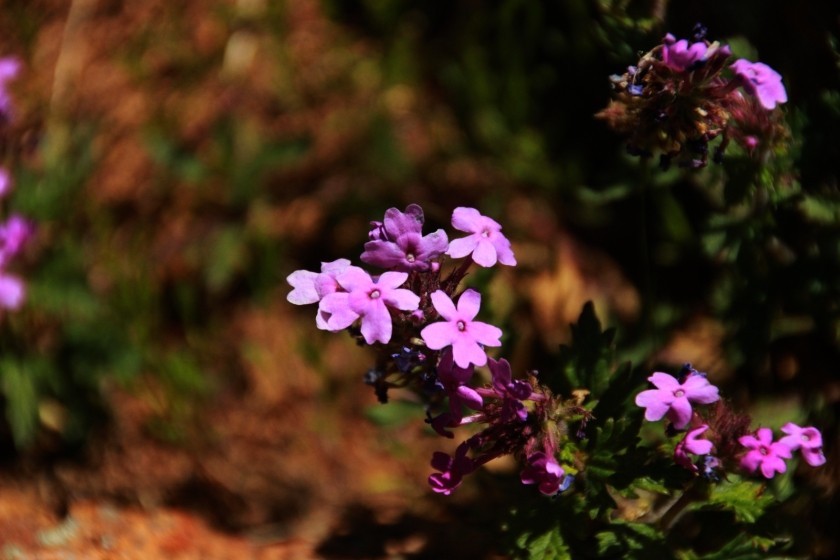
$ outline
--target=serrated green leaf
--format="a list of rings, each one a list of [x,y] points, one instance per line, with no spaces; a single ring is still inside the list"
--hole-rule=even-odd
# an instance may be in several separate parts
[[[559,366],[555,373],[546,375],[544,381],[555,393],[566,394],[577,388],[586,388],[597,399],[608,386],[611,373],[611,363],[613,352],[614,328],[602,332],[600,322],[596,316],[592,302],[586,302],[577,323],[571,326],[572,344],[561,346],[558,361]]]
[[[756,482],[743,480],[737,482],[717,484],[713,486],[707,501],[694,503],[689,508],[693,510],[708,508],[722,508],[733,512],[738,522],[754,523],[756,519],[762,515],[767,506],[774,501],[774,497],[769,493],[764,493],[764,485]]]
[[[529,534],[524,535],[518,542],[519,546],[526,551],[528,558],[536,560],[572,560],[571,552],[558,531],[554,530],[543,533],[535,537]]]

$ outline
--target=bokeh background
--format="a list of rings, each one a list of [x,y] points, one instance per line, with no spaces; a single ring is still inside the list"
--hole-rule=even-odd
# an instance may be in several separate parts
[[[474,278],[486,291],[488,318],[507,327],[505,354],[518,370],[548,368],[586,301],[593,301],[603,323],[618,328],[617,355],[644,367],[673,371],[690,361],[761,424],[776,428],[790,419],[822,428],[829,463],[817,472],[802,466],[785,479],[787,529],[800,537],[795,553],[828,559],[838,554],[836,538],[840,389],[840,9],[831,2],[612,0],[525,1],[227,0],[7,0],[0,4],[0,55],[20,58],[24,69],[10,85],[14,117],[0,131],[0,162],[14,175],[14,192],[2,205],[35,220],[38,231],[16,272],[27,280],[27,304],[0,317],[0,554],[66,551],[105,555],[119,551],[143,557],[452,557],[496,557],[500,550],[497,523],[515,467],[500,461],[449,498],[432,495],[425,483],[431,451],[450,447],[425,428],[421,404],[402,394],[384,408],[361,381],[371,356],[349,338],[316,330],[313,309],[287,304],[287,274],[341,257],[358,261],[370,221],[415,201],[426,210],[427,229],[446,228],[454,206],[475,206],[504,225],[521,265]],[[790,140],[761,171],[734,147],[723,165],[696,171],[650,169],[625,152],[623,140],[593,116],[610,100],[609,75],[621,72],[669,32],[687,38],[698,21],[739,55],[769,64],[785,77]]]

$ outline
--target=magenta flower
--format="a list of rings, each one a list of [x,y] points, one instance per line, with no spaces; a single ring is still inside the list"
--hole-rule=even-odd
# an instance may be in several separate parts
[[[424,222],[423,212],[419,205],[410,204],[404,213],[395,208],[386,211],[384,222],[372,222],[372,228],[369,234],[370,241],[365,244],[365,250],[360,257],[363,262],[383,268],[407,272],[414,270],[425,271],[430,268],[432,259],[439,258],[448,248],[448,237],[442,229],[422,237],[422,226]]]
[[[657,421],[666,416],[673,424],[676,429],[683,429],[690,421],[692,414],[691,403],[709,404],[719,400],[718,388],[710,384],[705,376],[695,373],[691,373],[687,376],[682,384],[675,378],[667,373],[656,372],[647,379],[657,388],[643,391],[636,396],[635,402],[638,406],[646,408],[645,417],[647,421]]]
[[[789,422],[780,429],[787,435],[781,438],[779,443],[786,446],[791,452],[799,450],[807,463],[814,467],[822,465],[827,461],[822,449],[822,437],[820,431],[813,427],[801,427],[793,423]]]
[[[488,366],[491,372],[493,388],[498,396],[503,399],[502,410],[500,416],[501,422],[506,422],[517,418],[524,422],[527,418],[527,410],[522,401],[527,400],[531,395],[533,390],[531,385],[525,380],[513,380],[511,367],[508,361],[504,359],[499,360],[489,359]]]
[[[749,450],[741,459],[741,467],[753,474],[758,468],[766,479],[771,479],[776,472],[783,473],[787,470],[785,460],[791,457],[791,450],[784,444],[780,442],[773,442],[772,431],[768,428],[759,428],[756,435],[746,435],[738,438],[739,443]]]
[[[527,485],[534,484],[538,484],[539,489],[542,494],[551,496],[559,492],[562,488],[565,471],[556,461],[553,457],[546,455],[543,451],[538,451],[530,454],[527,459],[527,464],[522,471],[520,477],[522,483]]]
[[[474,367],[461,368],[455,365],[451,348],[447,348],[442,354],[437,370],[438,379],[443,387],[449,399],[449,411],[443,413],[431,420],[430,424],[437,433],[447,437],[453,437],[452,433],[444,429],[459,425],[463,417],[462,411],[464,406],[476,410],[481,410],[483,405],[483,399],[476,390],[466,385],[472,377],[474,372]]]
[[[502,226],[495,221],[480,214],[475,208],[458,207],[453,211],[452,220],[452,226],[457,230],[470,233],[468,237],[452,240],[446,253],[454,258],[461,258],[471,254],[474,262],[483,267],[490,267],[498,263],[513,266],[517,264],[512,251],[510,242],[501,232]]]
[[[33,235],[35,231],[35,227],[32,222],[17,214],[12,214],[5,223],[0,224],[0,267],[4,267],[18,254]]]
[[[463,443],[456,450],[454,457],[442,452],[435,452],[431,462],[431,466],[440,472],[430,475],[428,481],[434,492],[448,495],[460,485],[464,476],[474,471],[478,465],[466,455],[470,447]]]
[[[712,451],[713,445],[711,441],[699,437],[710,428],[705,424],[697,428],[686,433],[685,437],[676,445],[674,453],[676,463],[695,472],[697,468],[688,454],[689,453],[696,455],[707,455]]]
[[[678,72],[682,72],[692,68],[698,62],[703,61],[708,49],[706,43],[702,42],[696,42],[689,45],[688,41],[684,39],[677,41],[673,35],[668,33],[663,40],[662,60],[670,68]]]
[[[0,200],[4,197],[10,192],[12,184],[11,177],[8,171],[4,168],[0,168]]]
[[[488,346],[501,346],[501,329],[489,324],[472,320],[477,316],[480,307],[481,295],[473,289],[467,289],[460,297],[456,308],[449,296],[440,289],[432,293],[431,298],[434,307],[444,320],[427,325],[420,333],[429,349],[439,350],[451,345],[455,363],[462,368],[467,368],[471,363],[481,367],[487,363],[487,356],[481,345]]]
[[[324,297],[321,301],[319,309],[325,314],[327,330],[334,331],[342,330],[350,326],[357,319],[361,318],[361,333],[367,343],[372,344],[377,341],[384,344],[390,341],[393,326],[389,307],[405,311],[413,311],[419,307],[420,297],[409,290],[399,288],[406,280],[409,274],[402,272],[385,272],[375,281],[369,274],[359,267],[351,266],[336,276],[337,284],[346,292],[334,292]]]
[[[730,68],[740,80],[745,90],[756,97],[764,108],[768,110],[774,109],[777,103],[787,103],[787,94],[782,82],[782,76],[762,62],[753,63],[745,59],[740,59],[731,64]]]

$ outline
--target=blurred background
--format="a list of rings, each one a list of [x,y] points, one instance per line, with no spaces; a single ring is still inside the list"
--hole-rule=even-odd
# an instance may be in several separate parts
[[[506,328],[505,354],[517,370],[548,369],[586,301],[593,301],[603,324],[618,327],[617,355],[643,369],[671,371],[690,361],[760,424],[776,428],[790,420],[822,428],[829,463],[818,471],[802,466],[781,483],[789,499],[779,517],[800,540],[795,553],[834,558],[840,398],[840,9],[831,2],[612,0],[525,1],[225,0],[7,0],[0,4],[0,56],[20,59],[22,71],[6,85],[12,99],[11,117],[0,126],[0,163],[13,175],[13,192],[2,201],[4,217],[14,210],[35,222],[38,232],[14,268],[28,288],[24,307],[0,313],[0,555],[50,550],[145,551],[140,557],[236,557],[247,552],[265,558],[498,557],[497,518],[487,503],[503,508],[515,467],[501,461],[449,498],[432,495],[425,484],[432,450],[452,448],[424,426],[422,406],[405,394],[384,408],[361,381],[372,357],[349,338],[316,330],[313,309],[287,304],[287,274],[342,257],[358,262],[370,221],[415,201],[425,208],[428,230],[445,227],[455,206],[474,206],[504,225],[520,266],[474,277],[486,292],[487,318]],[[593,116],[610,101],[609,75],[621,73],[669,32],[686,39],[699,21],[739,56],[768,63],[785,78],[790,141],[762,168],[732,146],[723,164],[696,171],[650,169],[626,153],[624,141]]]

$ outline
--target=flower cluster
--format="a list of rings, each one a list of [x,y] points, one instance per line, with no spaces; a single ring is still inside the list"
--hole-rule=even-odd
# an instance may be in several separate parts
[[[675,447],[674,462],[695,474],[714,481],[730,465],[736,465],[749,474],[759,472],[769,480],[777,473],[784,473],[787,468],[785,460],[790,459],[795,451],[799,451],[807,464],[820,467],[826,460],[822,450],[822,436],[815,427],[801,427],[793,423],[786,423],[781,430],[787,435],[774,442],[772,429],[762,427],[751,433],[749,416],[732,412],[720,399],[718,389],[707,380],[706,375],[685,364],[678,379],[666,373],[656,372],[648,378],[655,388],[643,391],[636,396],[635,401],[638,406],[645,408],[645,417],[649,422],[667,418],[670,422],[667,432],[671,434],[687,430]],[[707,405],[717,403],[715,408],[703,410],[696,409],[691,405]]]
[[[534,372],[515,380],[508,360],[488,357],[486,348],[501,347],[502,329],[478,319],[482,300],[479,290],[460,287],[471,266],[516,265],[516,258],[500,224],[472,208],[458,207],[452,213],[451,226],[465,235],[451,241],[442,229],[423,235],[424,217],[421,207],[413,203],[403,211],[391,207],[382,220],[373,222],[360,261],[383,270],[372,274],[344,259],[323,263],[319,272],[298,270],[286,278],[293,289],[286,299],[295,304],[318,304],[316,327],[333,332],[345,330],[377,351],[376,365],[364,376],[381,402],[387,402],[389,388],[408,387],[424,398],[427,404],[427,421],[438,434],[453,439],[452,428],[472,424],[483,428],[460,444],[452,455],[437,451],[430,462],[435,471],[428,479],[433,491],[449,495],[464,478],[486,462],[511,453],[524,461],[521,477],[522,484],[535,484],[544,495],[553,495],[567,488],[574,481],[557,459],[562,442],[558,425],[573,417],[585,418],[588,413],[575,403],[557,398],[537,382]],[[489,369],[490,383],[471,385],[479,366]]]
[[[18,214],[12,212],[5,221],[0,222],[0,310],[16,310],[23,304],[25,297],[25,286],[22,279],[8,271],[24,248],[27,242],[32,236],[34,232],[33,224]],[[0,59],[0,129],[4,128],[11,118],[13,113],[13,108],[11,98],[6,88],[7,82],[16,77],[20,70],[20,63],[16,58],[8,57]],[[0,201],[4,200],[12,190],[13,178],[7,169],[0,167]]]
[[[705,40],[705,28],[697,25],[692,42],[667,34],[660,44],[642,56],[636,65],[628,67],[624,74],[611,77],[615,95],[610,104],[597,115],[618,132],[629,137],[628,151],[632,154],[650,158],[657,151],[660,155],[660,167],[667,168],[673,160],[681,166],[694,168],[706,166],[708,160],[709,143],[720,136],[722,140],[712,155],[719,163],[730,140],[734,140],[751,154],[765,156],[787,133],[777,107],[787,101],[787,95],[780,75],[764,63],[740,59],[733,61],[729,46]]]

